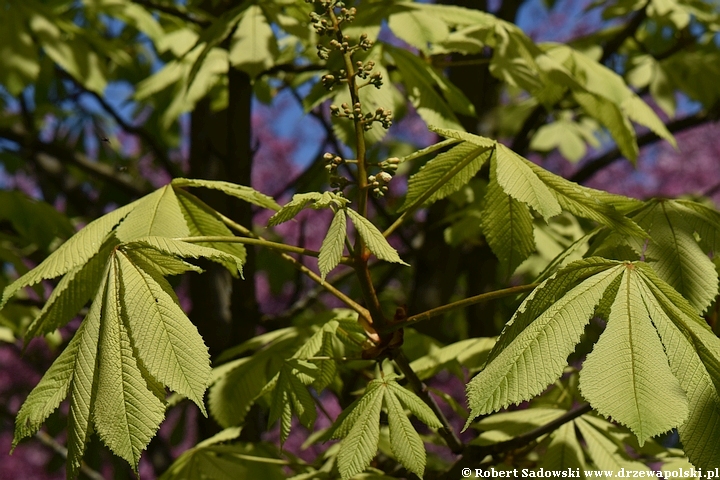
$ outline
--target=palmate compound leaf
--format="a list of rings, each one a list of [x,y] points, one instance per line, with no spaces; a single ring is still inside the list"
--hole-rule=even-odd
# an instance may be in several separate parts
[[[465,142],[455,146],[449,150],[438,155],[429,161],[414,175],[408,180],[408,191],[404,202],[398,211],[404,211],[413,205],[429,192],[432,192],[422,204],[428,205],[446,197],[457,191],[471,179],[480,169],[492,153],[493,144],[488,141],[489,146],[480,146]]]
[[[361,237],[370,251],[378,257],[379,259],[408,266],[399,256],[397,251],[391,246],[382,234],[373,223],[358,213],[351,209],[346,209],[347,213]]]
[[[290,220],[296,216],[301,211],[308,206],[314,209],[329,208],[342,208],[350,202],[340,195],[330,192],[318,193],[320,192],[307,192],[293,195],[293,198],[268,220],[268,226],[275,226]]]
[[[393,453],[406,468],[422,477],[425,465],[425,450],[421,440],[404,411],[403,407],[408,409],[427,425],[439,429],[442,425],[430,408],[413,393],[405,389],[393,380],[372,380],[368,385],[365,394],[343,411],[327,435],[332,439],[345,437],[341,444],[337,460],[342,479],[347,479],[364,471],[376,454],[380,431],[380,413],[383,403],[387,409]]]
[[[567,362],[567,357],[574,349],[605,291],[623,271],[623,265],[615,265],[587,278],[568,292],[556,292],[562,296],[552,303],[535,318],[528,317],[529,323],[523,328],[508,329],[500,336],[514,335],[511,341],[490,360],[484,370],[471,380],[467,387],[468,401],[471,411],[466,427],[479,415],[486,414],[515,403],[527,400],[540,393],[551,383],[560,377]],[[532,303],[537,301],[543,304],[544,296],[527,298],[518,311],[534,310]]]
[[[139,237],[152,236],[185,237],[189,236],[189,230],[179,206],[176,194],[171,185],[167,185],[141,198],[138,202],[136,208],[131,211],[116,230],[116,235],[121,242],[126,242]]]
[[[597,428],[597,419],[588,415],[585,415],[575,420],[575,424],[582,435],[586,445],[586,450],[590,459],[596,468],[616,473],[622,469],[636,471],[648,472],[649,468],[638,461],[631,459],[623,448],[606,435],[602,430]]]
[[[611,309],[606,328],[584,363],[580,375],[580,390],[585,399],[601,414],[627,426],[635,433],[641,446],[649,438],[681,425],[688,415],[688,405],[685,393],[668,365],[665,353],[646,305],[650,299],[634,265],[627,264]]]
[[[689,411],[688,419],[678,429],[683,448],[691,462],[697,467],[708,469],[717,467],[717,460],[720,456],[720,395],[714,366],[708,367],[707,364],[717,363],[720,358],[719,339],[710,331],[705,322],[688,302],[671,287],[657,276],[652,269],[643,264],[638,264],[644,284],[643,296],[649,312],[663,344],[672,372],[678,379],[687,396]],[[706,351],[700,355],[697,345],[698,341],[704,344]],[[713,359],[702,358],[709,354]]]
[[[718,274],[712,261],[700,246],[695,238],[695,226],[699,223],[711,224],[706,221],[698,221],[692,211],[684,205],[672,200],[651,200],[631,217],[650,234],[650,241],[647,245],[634,243],[635,249],[645,253],[648,262],[663,280],[667,282],[681,294],[700,312],[704,312],[715,298],[718,292]]]
[[[574,470],[577,468],[583,469],[586,467],[584,459],[583,449],[575,432],[575,422],[569,422],[564,424],[554,432],[552,434],[547,449],[540,462],[539,467],[552,471],[554,470],[558,471],[568,469]]]
[[[68,420],[68,476],[73,477],[77,473],[90,433],[95,430],[112,450],[136,468],[140,454],[156,431],[164,415],[164,388],[158,381],[202,404],[202,397],[209,378],[209,359],[202,340],[177,305],[177,298],[162,277],[163,272],[176,273],[197,268],[181,260],[182,256],[222,259],[227,262],[231,256],[216,250],[159,237],[149,237],[112,248],[88,314],[68,346],[27,399],[19,414],[14,442],[34,433],[65,396],[70,395],[70,408]],[[166,355],[169,349],[178,352],[176,356]],[[133,303],[143,298],[142,303]]]
[[[533,240],[533,220],[528,206],[505,193],[497,182],[497,163],[493,162],[491,166],[490,182],[485,195],[482,213],[481,227],[487,242],[498,259],[502,270],[501,275],[507,278],[535,249],[535,244]]]
[[[346,235],[346,215],[344,209],[338,209],[335,213],[325,237],[320,248],[318,260],[318,264],[322,279],[324,280],[327,274],[338,265],[342,257]]]
[[[318,372],[317,366],[309,362],[293,358],[285,361],[275,381],[275,387],[272,398],[268,420],[268,429],[280,418],[280,432],[281,446],[286,441],[291,429],[292,413],[294,411],[302,424],[311,431],[317,416],[315,403],[304,382],[301,377],[309,378],[309,384],[313,381]]]
[[[212,189],[221,191],[226,194],[240,199],[261,207],[277,211],[281,208],[273,198],[257,191],[253,188],[223,181],[180,178],[174,178],[171,183],[175,187],[198,187]]]
[[[51,279],[63,275],[84,264],[99,251],[107,236],[138,204],[139,200],[115,210],[90,223],[64,243],[41,263],[36,267],[7,286],[0,301],[0,310],[7,301],[19,290],[24,287],[33,285],[45,279]]]

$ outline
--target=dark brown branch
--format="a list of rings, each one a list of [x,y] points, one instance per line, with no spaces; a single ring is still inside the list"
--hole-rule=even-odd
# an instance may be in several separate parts
[[[461,473],[464,468],[472,468],[477,467],[479,462],[489,455],[493,456],[522,448],[529,445],[540,437],[556,430],[565,424],[583,415],[592,411],[592,407],[588,404],[569,411],[556,419],[532,430],[506,441],[488,445],[469,445],[464,449],[462,458],[452,466],[450,470],[440,477],[444,479],[454,479],[461,478]]]
[[[149,192],[144,186],[139,186],[129,175],[116,171],[112,166],[93,161],[83,154],[58,143],[47,143],[36,138],[32,138],[11,128],[0,128],[0,138],[4,138],[36,152],[42,152],[60,162],[72,165],[100,180],[113,185],[134,196],[141,196]]]
[[[153,153],[155,157],[172,177],[181,176],[177,168],[170,160],[165,149],[158,143],[153,135],[145,129],[139,126],[133,125],[125,121],[113,107],[107,102],[105,98],[97,93],[86,88],[69,75],[63,75],[68,79],[72,80],[75,86],[84,92],[94,97],[102,107],[124,131],[137,136],[141,138],[147,145]]]
[[[570,178],[570,180],[577,183],[583,183],[587,181],[598,172],[609,165],[623,158],[618,147],[617,147],[596,158],[588,161],[575,173]],[[715,116],[711,113],[707,112],[701,112],[696,114],[669,122],[666,126],[671,133],[675,133],[695,127],[714,120]],[[642,147],[657,141],[661,138],[651,131],[641,135],[637,139],[638,147]]]
[[[613,54],[617,52],[625,41],[626,40],[634,36],[640,26],[647,17],[647,7],[649,2],[646,2],[642,8],[636,12],[627,24],[616,35],[606,42],[603,48],[603,53],[598,63],[604,64]]]

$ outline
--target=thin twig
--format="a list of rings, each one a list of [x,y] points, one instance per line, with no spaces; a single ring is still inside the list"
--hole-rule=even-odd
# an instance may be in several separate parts
[[[516,286],[484,293],[470,297],[431,309],[421,313],[409,317],[403,322],[391,324],[385,329],[380,332],[387,333],[404,328],[408,327],[416,323],[436,317],[457,309],[468,307],[475,304],[483,302],[511,296],[530,291],[539,285],[538,283]]]
[[[36,432],[35,437],[42,443],[49,447],[65,459],[67,459],[68,455],[67,449],[46,432],[40,430]],[[105,478],[98,472],[88,466],[85,462],[81,462],[80,471],[92,480],[105,480]]]
[[[197,25],[204,28],[208,27],[213,23],[210,21],[198,18],[180,9],[176,6],[172,6],[165,4],[159,4],[146,0],[131,0],[133,3],[147,7]]]

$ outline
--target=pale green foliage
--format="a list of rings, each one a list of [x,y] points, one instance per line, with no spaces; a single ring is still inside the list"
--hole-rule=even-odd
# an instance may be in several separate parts
[[[195,179],[178,178],[174,178],[171,183],[174,187],[197,187],[218,190],[226,194],[248,202],[261,207],[277,211],[280,207],[273,198],[263,194],[249,187],[228,182],[222,181]]]
[[[351,209],[346,210],[357,231],[371,252],[376,255],[379,259],[408,266],[399,256],[397,252],[388,242],[374,224],[358,213]]]
[[[527,205],[506,194],[499,185],[497,179],[497,162],[493,162],[491,168],[490,182],[484,199],[485,203],[482,213],[481,226],[488,244],[496,255],[500,263],[503,278],[509,276],[534,251],[532,215]]]
[[[615,266],[591,277],[569,291],[524,328],[467,386],[468,400],[471,411],[466,428],[474,418],[531,398],[541,392],[561,375],[568,355],[572,352],[604,291],[623,270],[622,266]],[[532,299],[528,299],[525,308],[531,308]]]
[[[327,233],[322,243],[318,260],[318,264],[322,279],[324,279],[328,273],[338,265],[342,257],[346,235],[346,215],[344,209],[339,209],[335,212]]]
[[[398,211],[406,210],[421,201],[425,206],[448,196],[458,190],[470,180],[480,169],[492,152],[488,147],[473,145],[469,143],[462,143],[439,155],[426,163],[419,172],[411,177],[408,184],[408,192],[403,205]]]
[[[317,192],[309,192],[311,193],[295,194],[290,202],[285,205],[269,219],[268,226],[275,226],[290,220],[296,216],[299,212],[308,206],[314,209],[330,208],[332,204],[335,208],[345,206],[348,202],[348,200],[339,195],[328,192],[321,193]]]
[[[628,426],[637,436],[641,446],[647,438],[660,434],[681,424],[686,419],[688,410],[686,397],[678,381],[673,375],[665,358],[663,347],[653,325],[645,304],[652,301],[652,296],[645,294],[634,269],[628,268],[622,278],[615,300],[612,305],[606,329],[584,363],[580,376],[580,386],[582,394],[598,412]]]
[[[364,471],[368,466],[377,451],[380,434],[379,422],[381,409],[384,405],[388,415],[392,448],[399,461],[409,470],[420,476],[423,475],[426,461],[424,447],[419,435],[409,421],[403,407],[411,411],[417,418],[430,427],[437,428],[443,427],[431,409],[415,395],[402,387],[391,377],[387,377],[383,380],[374,380],[369,383],[364,395],[343,411],[329,432],[332,438],[343,438],[337,458],[338,466],[343,479],[349,478]]]

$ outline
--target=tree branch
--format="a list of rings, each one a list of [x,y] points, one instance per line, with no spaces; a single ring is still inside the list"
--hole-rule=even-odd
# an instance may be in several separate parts
[[[153,136],[145,129],[139,126],[133,125],[125,121],[113,107],[108,103],[104,97],[93,91],[86,88],[71,76],[67,74],[62,75],[73,82],[76,87],[80,89],[85,93],[91,95],[114,120],[123,130],[139,137],[145,142],[153,153],[155,157],[172,177],[179,177],[180,173],[177,168],[170,160],[165,149],[161,147]]]
[[[90,160],[86,155],[82,154],[56,142],[46,143],[35,137],[31,138],[10,128],[0,128],[0,136],[18,144],[38,152],[42,152],[54,158],[61,163],[67,163],[75,166],[94,177],[113,185],[134,196],[142,196],[149,192],[144,186],[139,186],[129,175],[118,172],[111,166]]]
[[[616,147],[594,159],[588,161],[576,172],[568,179],[577,183],[583,183],[587,181],[602,169],[622,158],[619,148]],[[700,112],[696,114],[669,122],[666,126],[671,133],[675,133],[695,127],[714,120],[716,116],[715,112]],[[637,143],[639,147],[647,145],[660,140],[660,137],[650,131],[637,137]]]
[[[540,437],[554,431],[563,425],[583,415],[592,411],[592,407],[588,404],[569,411],[556,419],[530,431],[503,442],[480,446],[476,445],[468,445],[462,453],[462,458],[457,462],[444,474],[440,478],[447,480],[461,478],[461,473],[464,468],[468,468],[477,467],[479,462],[488,455],[494,456],[506,452],[519,449],[528,445]]]
[[[39,430],[34,436],[42,443],[49,447],[54,451],[65,459],[67,459],[68,453],[67,449],[46,432]],[[98,472],[89,467],[85,462],[82,462],[80,466],[80,471],[85,475],[92,480],[105,480],[105,478]]]
[[[391,324],[385,329],[381,330],[381,333],[387,333],[407,327],[419,322],[442,315],[450,311],[471,306],[483,302],[493,300],[526,292],[531,291],[540,284],[534,283],[532,284],[522,285],[493,291],[477,295],[431,309],[421,313],[408,317],[405,321]]]

